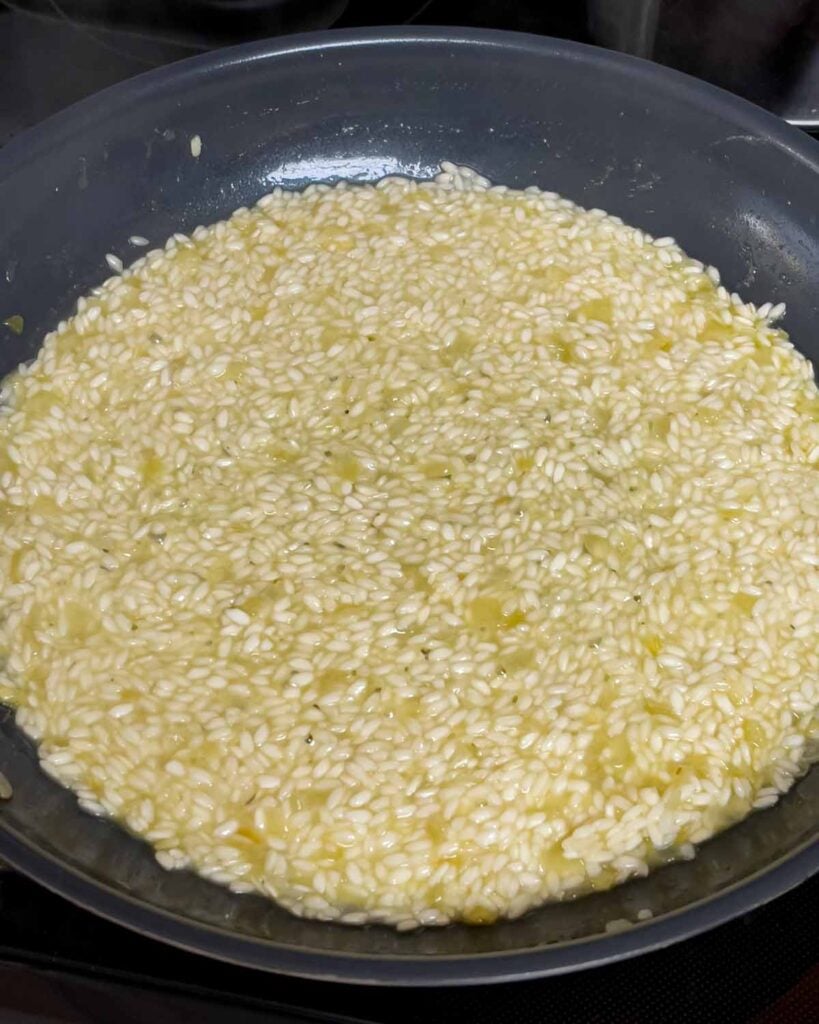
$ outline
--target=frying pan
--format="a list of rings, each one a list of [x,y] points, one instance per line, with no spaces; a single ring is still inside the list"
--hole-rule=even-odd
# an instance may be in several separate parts
[[[475,167],[498,183],[556,190],[586,206],[599,206],[658,236],[672,235],[694,256],[719,267],[728,286],[754,301],[786,301],[786,328],[806,355],[819,357],[819,146],[772,116],[714,88],[660,67],[602,50],[523,35],[443,29],[374,30],[295,37],[225,50],[145,74],[82,102],[14,140],[0,155],[0,318],[23,316],[23,333],[4,332],[0,341],[0,373],[33,356],[45,331],[71,312],[75,298],[108,277],[104,253],[135,258],[127,239],[136,233],[158,244],[170,234],[221,218],[279,184],[290,187],[343,178],[365,181],[396,173],[428,178],[442,158]],[[683,938],[742,913],[799,883],[819,867],[819,768],[808,773],[780,802],[705,843],[694,860],[670,865],[617,889],[538,909],[518,920],[475,929],[457,925],[408,933],[299,920],[262,897],[233,894],[188,872],[165,872],[146,845],[112,823],[80,812],[73,796],[41,773],[33,746],[15,726],[10,710],[0,710],[0,766],[15,794],[0,805],[0,857],[71,900],[147,935],[240,964],[306,976],[372,983],[429,984],[472,983],[556,973],[630,956]],[[651,909],[654,919],[613,935],[605,932],[609,921],[634,921],[640,908]],[[202,155],[193,158],[189,139],[201,136]]]

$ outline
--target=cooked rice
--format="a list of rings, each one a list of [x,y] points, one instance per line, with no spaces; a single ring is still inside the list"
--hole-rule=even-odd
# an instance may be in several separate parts
[[[0,649],[6,664],[0,697],[16,705],[19,724],[40,742],[41,763],[94,813],[109,813],[152,842],[164,867],[190,866],[240,892],[261,889],[300,915],[359,923],[379,919],[406,928],[458,919],[479,923],[645,872],[779,796],[802,769],[818,703],[819,399],[809,364],[772,323],[782,307],[753,307],[719,286],[717,272],[599,210],[585,211],[553,194],[493,187],[472,172],[445,164],[436,183],[389,179],[374,186],[314,186],[299,195],[278,190],[222,223],[173,238],[78,303],[78,313],[47,337],[37,360],[6,382],[0,429]]]

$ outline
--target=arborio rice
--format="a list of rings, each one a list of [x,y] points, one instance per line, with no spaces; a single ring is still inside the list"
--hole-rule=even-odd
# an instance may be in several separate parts
[[[174,238],[98,288],[47,340],[37,360],[6,382],[0,429],[0,643],[5,665],[1,694],[39,745],[44,767],[96,813],[109,813],[152,842],[164,867],[190,866],[237,891],[260,889],[303,916],[398,925],[487,922],[587,888],[606,887],[679,854],[790,787],[818,725],[819,398],[808,363],[772,323],[782,309],[745,304],[667,238],[653,239],[598,210],[585,211],[553,194],[493,188],[472,172],[446,165],[435,183],[398,180],[274,193],[222,223]]]

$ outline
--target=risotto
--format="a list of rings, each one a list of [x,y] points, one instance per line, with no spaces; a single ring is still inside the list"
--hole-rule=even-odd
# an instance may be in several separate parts
[[[223,222],[175,237],[96,289],[46,340],[36,360],[5,381],[0,412],[0,695],[38,744],[43,766],[93,813],[110,815],[152,844],[163,867],[188,867],[239,892],[261,890],[301,916],[411,927],[516,916],[541,902],[612,885],[678,855],[787,790],[808,759],[819,700],[819,397],[809,364],[773,324],[782,309],[745,303],[675,245],[547,192],[492,187],[474,172],[447,164],[434,183],[388,178],[374,186],[314,186],[299,194],[278,190]]]

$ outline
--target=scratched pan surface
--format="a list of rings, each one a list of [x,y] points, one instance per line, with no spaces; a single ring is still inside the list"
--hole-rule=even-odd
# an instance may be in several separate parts
[[[279,184],[296,187],[318,180],[372,180],[393,172],[428,177],[442,158],[473,166],[497,182],[559,191],[584,205],[601,207],[657,235],[673,235],[693,255],[720,268],[727,284],[752,300],[787,302],[786,326],[802,352],[819,357],[819,146],[773,117],[725,93],[665,69],[600,50],[520,34],[439,30],[373,30],[297,37],[213,53],[127,81],[60,114],[0,150],[0,318],[23,316],[24,333],[0,336],[0,375],[34,354],[45,331],[70,312],[77,297],[109,276],[102,254],[134,258],[126,239],[136,233],[158,244],[175,231],[214,221]],[[299,920],[262,898],[234,895],[189,873],[162,871],[147,846],[110,823],[81,813],[73,797],[41,774],[32,746],[15,727],[11,713],[0,708],[0,769],[13,784],[14,796],[0,805],[0,856],[56,891],[122,924],[192,950],[263,969],[360,982],[412,984],[475,983],[561,972],[639,953],[709,928],[796,885],[819,867],[819,768],[807,774],[781,802],[708,842],[693,861],[674,865],[612,891],[542,908],[517,921],[475,929],[459,926],[399,935],[380,927],[359,929]],[[604,935],[605,922],[634,916],[646,906],[656,918],[620,934]],[[192,158],[189,140],[196,134],[204,140],[200,158]]]

